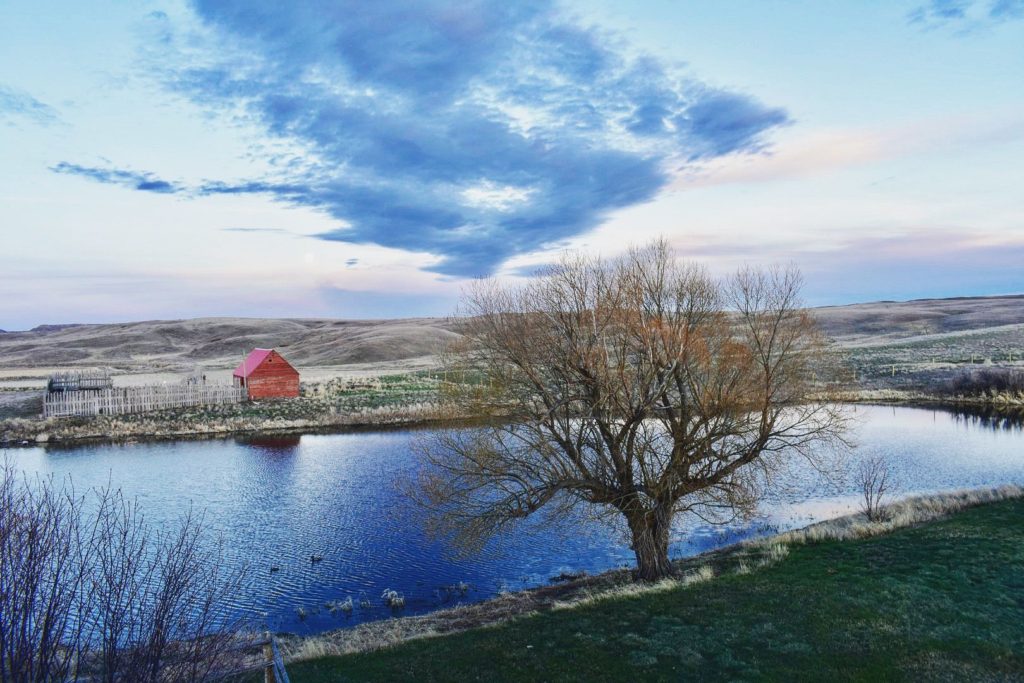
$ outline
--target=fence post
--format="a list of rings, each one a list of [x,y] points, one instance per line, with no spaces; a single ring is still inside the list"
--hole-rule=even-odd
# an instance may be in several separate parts
[[[277,679],[277,683],[290,683],[290,681],[281,654],[277,646],[276,640],[271,635],[271,647],[275,668],[275,675]]]
[[[264,665],[265,678],[264,679],[265,683],[278,683],[276,679],[275,670],[272,641],[272,636],[268,630],[263,648],[263,653],[265,662]]]

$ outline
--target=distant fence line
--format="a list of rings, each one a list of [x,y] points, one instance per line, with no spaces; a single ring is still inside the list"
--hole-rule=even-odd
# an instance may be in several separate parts
[[[105,389],[98,391],[69,391],[50,393],[43,398],[43,417],[103,415],[116,415],[145,412],[163,409],[205,405],[238,403],[247,400],[247,391],[244,387],[222,384],[190,383],[186,384],[142,386]]]
[[[47,385],[47,389],[49,393],[84,390],[100,390],[113,388],[113,382],[109,371],[104,369],[94,369],[90,370],[81,370],[58,372],[50,375]]]

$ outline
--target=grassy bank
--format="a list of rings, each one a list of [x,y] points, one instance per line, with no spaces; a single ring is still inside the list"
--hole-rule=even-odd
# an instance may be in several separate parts
[[[976,496],[924,501],[897,509],[893,523],[872,528],[853,518],[786,536],[785,552],[773,551],[758,564],[741,554],[719,553],[683,580],[640,591],[619,590],[515,618],[490,627],[409,641],[387,649],[292,663],[288,670],[295,681],[396,680],[823,680],[1024,680],[1024,501],[1016,488],[1012,498],[960,510],[951,517],[901,528],[896,525],[923,520],[986,499]]]
[[[41,443],[72,443],[84,441],[117,441],[141,439],[174,439],[198,436],[221,436],[243,434],[309,433],[356,427],[412,426],[431,423],[450,416],[442,407],[435,404],[422,404],[387,406],[348,411],[335,411],[312,405],[300,398],[233,405],[199,407],[157,411],[131,415],[35,419],[11,419],[0,421],[0,444]]]

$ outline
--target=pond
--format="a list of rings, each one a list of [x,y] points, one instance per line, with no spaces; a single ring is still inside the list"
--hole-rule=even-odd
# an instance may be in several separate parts
[[[229,562],[249,565],[248,581],[233,607],[255,615],[274,631],[313,633],[396,614],[380,601],[382,591],[392,588],[405,596],[406,606],[399,614],[417,614],[458,603],[484,599],[503,591],[545,584],[560,573],[595,572],[634,563],[633,555],[616,531],[594,522],[574,525],[570,530],[533,524],[516,529],[477,555],[460,558],[427,537],[396,484],[412,467],[411,446],[416,430],[318,435],[16,449],[6,455],[20,470],[71,478],[77,490],[111,483],[137,499],[151,524],[171,524],[191,505],[206,511],[207,527],[227,541]],[[857,422],[852,434],[858,445],[849,458],[850,467],[865,456],[885,455],[900,478],[902,495],[1011,483],[1024,484],[1024,432],[1020,421],[931,409],[873,406],[850,407]],[[789,473],[790,486],[773,494],[756,519],[723,527],[681,519],[671,555],[689,555],[755,535],[793,528],[858,509],[854,483],[826,479],[796,462]],[[326,601],[341,601],[350,595],[356,603],[364,596],[372,605],[347,613],[325,609]],[[322,561],[310,563],[310,555],[322,555]]]

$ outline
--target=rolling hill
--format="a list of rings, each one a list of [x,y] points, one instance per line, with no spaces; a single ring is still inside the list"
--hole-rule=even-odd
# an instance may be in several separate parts
[[[107,366],[124,371],[187,371],[198,368],[225,368],[235,366],[245,353],[255,347],[273,347],[278,349],[294,364],[302,366],[328,366],[387,362],[436,354],[458,336],[444,319],[354,320],[204,318],[188,320],[135,322],[120,324],[50,325],[23,332],[0,333],[0,366],[6,368],[64,366]]]
[[[150,321],[115,324],[47,325],[28,331],[0,333],[0,369],[107,366],[121,372],[186,372],[198,369],[221,369],[233,367],[253,347],[276,347],[296,366],[308,368],[360,364],[381,364],[434,355],[459,336],[450,320],[435,318],[380,320],[203,318],[190,320]],[[988,329],[1009,335],[1024,332],[1024,297],[1012,296],[918,300],[903,302],[879,302],[812,309],[825,331],[843,347],[856,348],[908,343],[945,336],[956,337]]]

